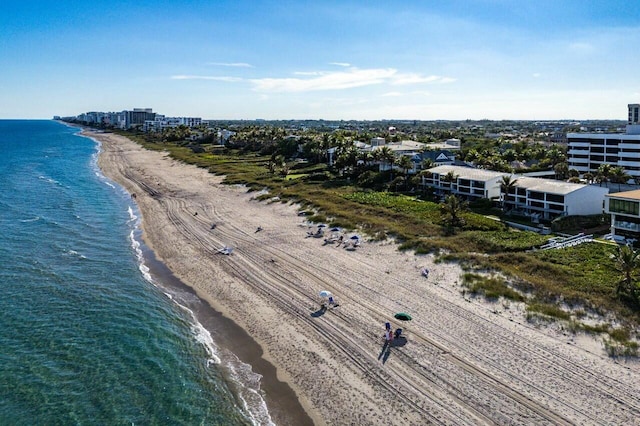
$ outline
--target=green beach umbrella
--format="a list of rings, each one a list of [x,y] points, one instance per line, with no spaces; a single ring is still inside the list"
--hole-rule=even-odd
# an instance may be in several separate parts
[[[394,318],[399,320],[402,321],[411,321],[412,319],[411,315],[407,314],[409,313],[399,312],[401,313],[396,313],[394,316]]]

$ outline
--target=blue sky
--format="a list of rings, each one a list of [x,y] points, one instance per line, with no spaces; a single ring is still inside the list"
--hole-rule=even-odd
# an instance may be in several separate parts
[[[172,116],[197,116],[207,119],[566,119],[626,119],[627,103],[640,103],[640,9],[632,1],[561,0],[325,1],[203,1],[37,1],[23,0],[4,7],[0,17],[0,118],[49,118],[54,115],[74,115],[88,111],[117,111],[139,107],[151,107],[157,112]]]

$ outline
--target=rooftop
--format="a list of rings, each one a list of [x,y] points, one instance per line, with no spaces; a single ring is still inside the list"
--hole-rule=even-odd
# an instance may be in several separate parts
[[[638,200],[640,200],[640,190],[631,190],[633,191],[628,191],[615,193],[607,194],[607,196],[611,197],[622,198]]]
[[[481,169],[467,167],[446,165],[442,165],[429,169],[432,173],[436,173],[442,175],[452,172],[461,178],[479,181],[485,181],[509,175],[509,173],[505,173]]]
[[[576,183],[571,183],[564,181],[550,179],[530,177],[514,175],[517,180],[516,186],[520,188],[525,188],[529,190],[548,193],[565,195],[588,186],[588,185]]]

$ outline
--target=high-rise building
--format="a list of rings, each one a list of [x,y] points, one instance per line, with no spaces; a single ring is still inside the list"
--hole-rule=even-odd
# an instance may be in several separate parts
[[[588,172],[595,174],[602,164],[608,164],[614,167],[622,167],[631,177],[640,177],[640,104],[628,104],[628,122],[625,133],[567,133],[567,140],[568,147],[567,154],[567,161],[570,169],[574,169],[583,174]]]
[[[124,117],[124,126],[127,130],[132,127],[141,126],[145,123],[146,120],[154,120],[155,116],[155,113],[153,113],[152,108],[134,108],[133,110],[129,110],[123,111]]]

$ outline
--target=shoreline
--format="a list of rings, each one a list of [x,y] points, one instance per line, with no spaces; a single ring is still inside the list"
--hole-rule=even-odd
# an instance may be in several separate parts
[[[278,425],[306,426],[316,424],[299,401],[296,393],[289,383],[280,380],[277,376],[277,371],[275,366],[263,356],[264,352],[259,343],[254,339],[239,325],[216,308],[216,303],[199,295],[196,289],[186,284],[179,278],[159,259],[149,243],[144,237],[145,233],[142,226],[137,236],[144,259],[145,265],[149,268],[149,272],[162,290],[184,292],[196,296],[197,302],[180,300],[180,304],[190,309],[198,322],[210,333],[216,336],[215,342],[221,349],[229,351],[242,362],[250,366],[253,372],[261,376],[260,389],[268,409],[268,413],[274,423]],[[70,126],[82,129],[80,135],[102,142],[96,133],[80,126]],[[99,166],[102,172],[111,179],[122,185],[114,176],[110,176],[103,168]],[[144,214],[137,206],[141,215],[140,222],[144,224]],[[238,386],[232,381],[227,382],[233,387]],[[124,189],[129,195],[133,194],[123,185]]]
[[[152,250],[143,243],[142,250],[146,265],[154,279],[161,283],[161,288],[167,287],[167,290],[177,290],[197,297],[197,302],[180,300],[180,304],[183,304],[192,311],[198,322],[214,336],[216,345],[231,352],[242,362],[251,366],[254,372],[261,375],[261,390],[265,392],[265,398],[270,416],[276,425],[312,425],[313,421],[298,401],[295,393],[288,383],[280,381],[277,377],[275,367],[262,357],[263,353],[262,348],[247,332],[208,303],[198,297],[194,289],[185,284],[178,278],[161,262],[156,257]]]
[[[312,227],[297,215],[297,206],[278,202],[257,202],[245,187],[222,185],[222,178],[197,167],[176,162],[162,152],[148,151],[123,136],[86,131],[82,133],[103,143],[99,163],[104,173],[135,196],[142,216],[143,240],[163,264],[205,301],[244,330],[263,348],[263,358],[275,367],[278,380],[288,383],[315,424],[488,424],[492,423],[563,424],[631,422],[640,416],[640,396],[624,392],[640,380],[638,363],[620,363],[607,358],[600,347],[581,348],[574,336],[561,330],[540,329],[526,321],[523,309],[515,304],[493,304],[463,297],[459,283],[462,271],[458,265],[435,263],[434,256],[399,252],[394,242],[365,242],[353,252],[305,235]],[[382,342],[385,321],[405,329],[406,338],[389,347]],[[341,307],[320,312],[318,291],[327,290],[336,295]],[[410,312],[414,319],[407,326],[393,319],[394,312]],[[217,255],[217,249],[229,245],[234,248],[232,256]],[[431,270],[428,279],[419,273],[425,267]]]

